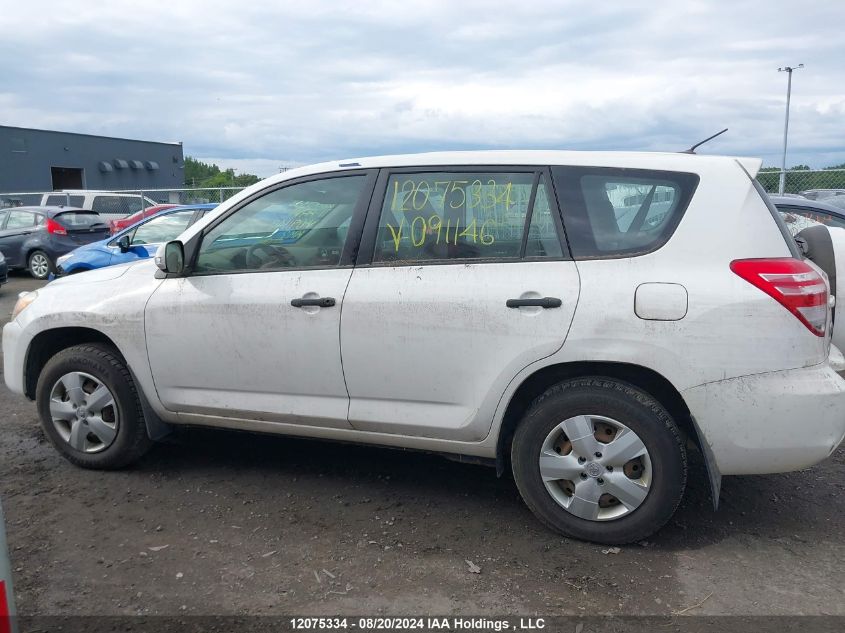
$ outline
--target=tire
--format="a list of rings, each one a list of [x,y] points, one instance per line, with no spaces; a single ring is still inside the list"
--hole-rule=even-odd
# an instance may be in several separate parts
[[[43,280],[47,279],[51,273],[55,273],[55,264],[45,252],[40,250],[35,250],[28,256],[27,268],[32,277],[36,279]]]
[[[83,468],[103,470],[120,469],[134,462],[146,453],[153,444],[148,435],[139,397],[130,373],[124,363],[112,348],[97,344],[84,344],[65,349],[49,360],[40,375],[36,389],[36,399],[39,416],[45,432],[53,445],[68,461]]]
[[[647,393],[627,383],[610,378],[590,377],[567,381],[553,386],[535,400],[516,429],[511,449],[512,469],[517,486],[525,503],[546,526],[566,536],[604,544],[623,544],[641,540],[653,534],[672,517],[684,493],[687,475],[687,462],[684,441],[678,427],[663,406]],[[571,442],[565,430],[580,437]],[[638,452],[639,456],[627,461],[627,457]]]

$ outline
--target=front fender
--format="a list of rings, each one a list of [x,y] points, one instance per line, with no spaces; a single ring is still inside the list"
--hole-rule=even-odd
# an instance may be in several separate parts
[[[147,356],[144,329],[144,309],[151,294],[161,282],[154,277],[155,266],[150,260],[129,265],[108,267],[89,271],[82,275],[73,275],[59,278],[39,290],[37,299],[19,314],[13,323],[20,332],[18,339],[28,350],[18,354],[20,367],[12,368],[23,375],[25,362],[30,344],[41,333],[62,328],[84,328],[95,331],[112,342],[123,356],[152,409],[165,420],[167,413],[159,401],[152,377]]]

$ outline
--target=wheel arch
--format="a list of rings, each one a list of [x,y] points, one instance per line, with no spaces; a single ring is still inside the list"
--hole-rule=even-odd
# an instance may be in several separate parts
[[[637,364],[614,362],[581,361],[551,365],[541,368],[526,378],[512,395],[502,420],[498,435],[496,451],[497,475],[503,474],[509,464],[511,443],[516,429],[533,400],[553,385],[569,379],[593,376],[617,379],[628,383],[645,391],[660,402],[677,423],[679,428],[704,456],[714,505],[717,506],[721,479],[709,448],[704,441],[694,419],[681,394],[668,379],[654,370]]]
[[[134,382],[140,400],[149,437],[154,440],[158,440],[168,435],[173,428],[161,419],[151,406],[144,391],[117,344],[109,336],[98,330],[89,327],[75,326],[67,326],[45,330],[37,334],[29,344],[24,363],[24,393],[31,400],[35,399],[38,379],[46,363],[59,352],[75,345],[90,343],[98,343],[106,345],[112,349],[126,366]]]
[[[24,363],[24,393],[29,399],[34,400],[38,379],[46,363],[59,352],[75,345],[87,343],[103,343],[114,349],[122,357],[118,347],[109,337],[98,330],[92,328],[75,326],[69,326],[45,330],[37,334],[30,343],[27,350]]]

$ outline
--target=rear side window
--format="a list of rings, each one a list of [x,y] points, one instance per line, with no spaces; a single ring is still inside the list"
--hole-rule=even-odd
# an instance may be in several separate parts
[[[68,229],[81,229],[88,228],[92,226],[106,224],[98,214],[92,212],[74,211],[57,214],[54,219]]]
[[[387,263],[479,259],[518,259],[522,257],[562,258],[562,248],[549,197],[550,189],[544,175],[532,172],[467,172],[393,173],[389,178],[380,216],[373,261]]]
[[[698,175],[684,173],[625,169],[559,167],[553,169],[556,189],[559,195],[567,234],[574,259],[607,258],[639,255],[659,249],[672,235],[687,207],[698,182]]]
[[[142,210],[142,200],[136,196],[119,196],[99,195],[94,197],[91,209],[99,213],[116,214],[123,214],[128,215]]]
[[[35,215],[32,213],[24,211],[11,211],[6,224],[6,229],[11,229],[26,228],[35,226]]]
[[[47,197],[45,205],[50,206],[63,206],[82,207],[84,203],[84,196],[78,195],[53,194]]]

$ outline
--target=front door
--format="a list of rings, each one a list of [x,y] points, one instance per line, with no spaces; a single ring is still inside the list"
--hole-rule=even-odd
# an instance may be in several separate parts
[[[188,414],[347,428],[348,397],[342,372],[339,343],[340,308],[352,269],[352,257],[375,176],[365,172],[341,172],[335,176],[294,182],[255,197],[206,227],[189,277],[165,279],[147,304],[145,323],[150,362],[159,398],[168,410]]]
[[[383,174],[375,195],[384,199],[374,204],[360,255],[373,261],[354,270],[344,302],[341,329],[341,349],[350,402],[349,421],[354,428],[369,431],[477,442],[488,435],[501,394],[524,367],[557,351],[564,343],[578,300],[579,280],[575,265],[566,255],[560,222],[547,171],[534,168],[479,168],[424,173],[405,171]]]

